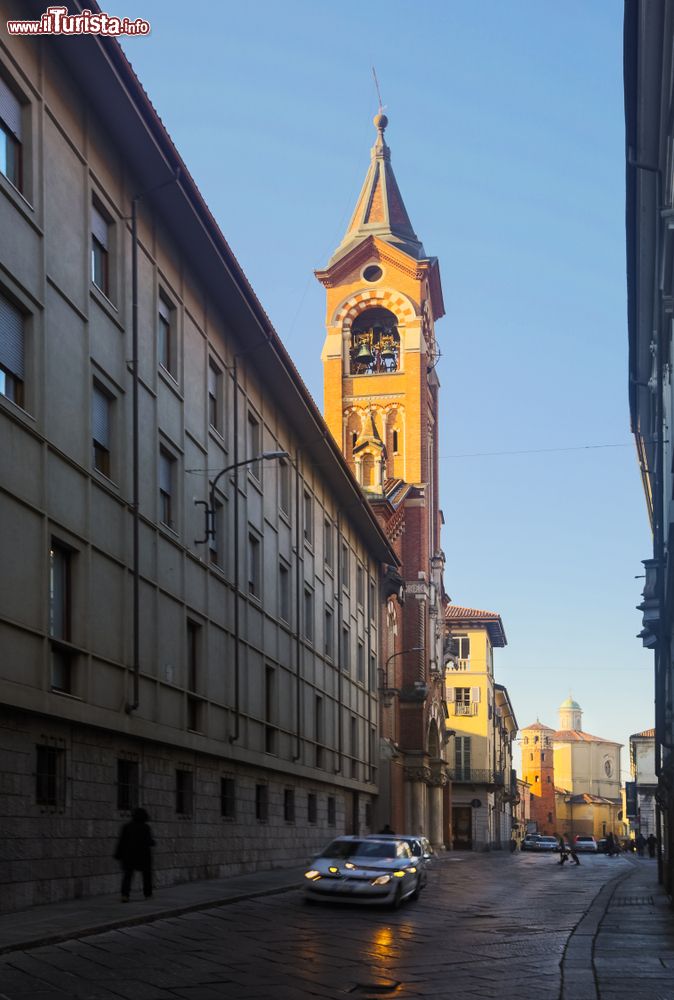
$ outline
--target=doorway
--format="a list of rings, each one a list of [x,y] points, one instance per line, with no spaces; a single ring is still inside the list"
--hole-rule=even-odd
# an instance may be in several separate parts
[[[468,850],[472,849],[472,806],[452,806],[452,819],[453,849],[458,850],[464,849]]]

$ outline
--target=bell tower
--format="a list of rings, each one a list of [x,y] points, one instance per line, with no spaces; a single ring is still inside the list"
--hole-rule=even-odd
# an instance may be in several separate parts
[[[437,258],[428,257],[411,224],[391,166],[391,152],[383,136],[389,120],[380,112],[374,119],[377,134],[368,171],[347,231],[325,269],[315,273],[327,291],[327,333],[322,354],[324,370],[324,417],[363,490],[372,496],[381,495],[392,480],[426,485],[429,513],[438,516],[438,383],[435,367],[438,357],[434,323],[445,313]],[[432,546],[437,547],[436,524],[431,528]]]

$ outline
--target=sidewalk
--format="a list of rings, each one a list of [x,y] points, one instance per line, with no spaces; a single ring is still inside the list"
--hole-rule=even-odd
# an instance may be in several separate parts
[[[122,903],[118,894],[48,904],[13,913],[0,915],[0,953],[28,949],[131,925],[138,924],[247,899],[289,891],[300,887],[305,866],[288,869],[274,869],[213,880],[191,882],[158,889],[150,900],[144,900],[140,887],[140,876],[137,872],[130,903]]]
[[[593,958],[595,981],[598,997],[602,1000],[674,1000],[674,911],[657,880],[656,863],[648,859],[634,858],[632,873],[616,884],[599,921],[594,941]]]

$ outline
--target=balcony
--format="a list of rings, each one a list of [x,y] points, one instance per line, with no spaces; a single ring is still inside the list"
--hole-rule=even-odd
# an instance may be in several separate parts
[[[475,716],[478,712],[478,705],[476,702],[468,703],[463,703],[455,702],[453,705],[453,714],[456,716]]]
[[[482,785],[488,786],[492,789],[503,789],[509,794],[511,790],[509,783],[506,785],[504,772],[485,769],[466,767],[453,768],[449,773],[451,780],[455,783]]]
[[[453,658],[447,663],[446,670],[450,675],[453,672],[464,672],[470,670],[470,659]]]

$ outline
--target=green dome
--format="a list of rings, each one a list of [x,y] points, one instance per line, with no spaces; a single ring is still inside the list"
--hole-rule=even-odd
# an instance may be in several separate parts
[[[560,705],[560,709],[568,709],[581,710],[580,705],[570,697]]]

